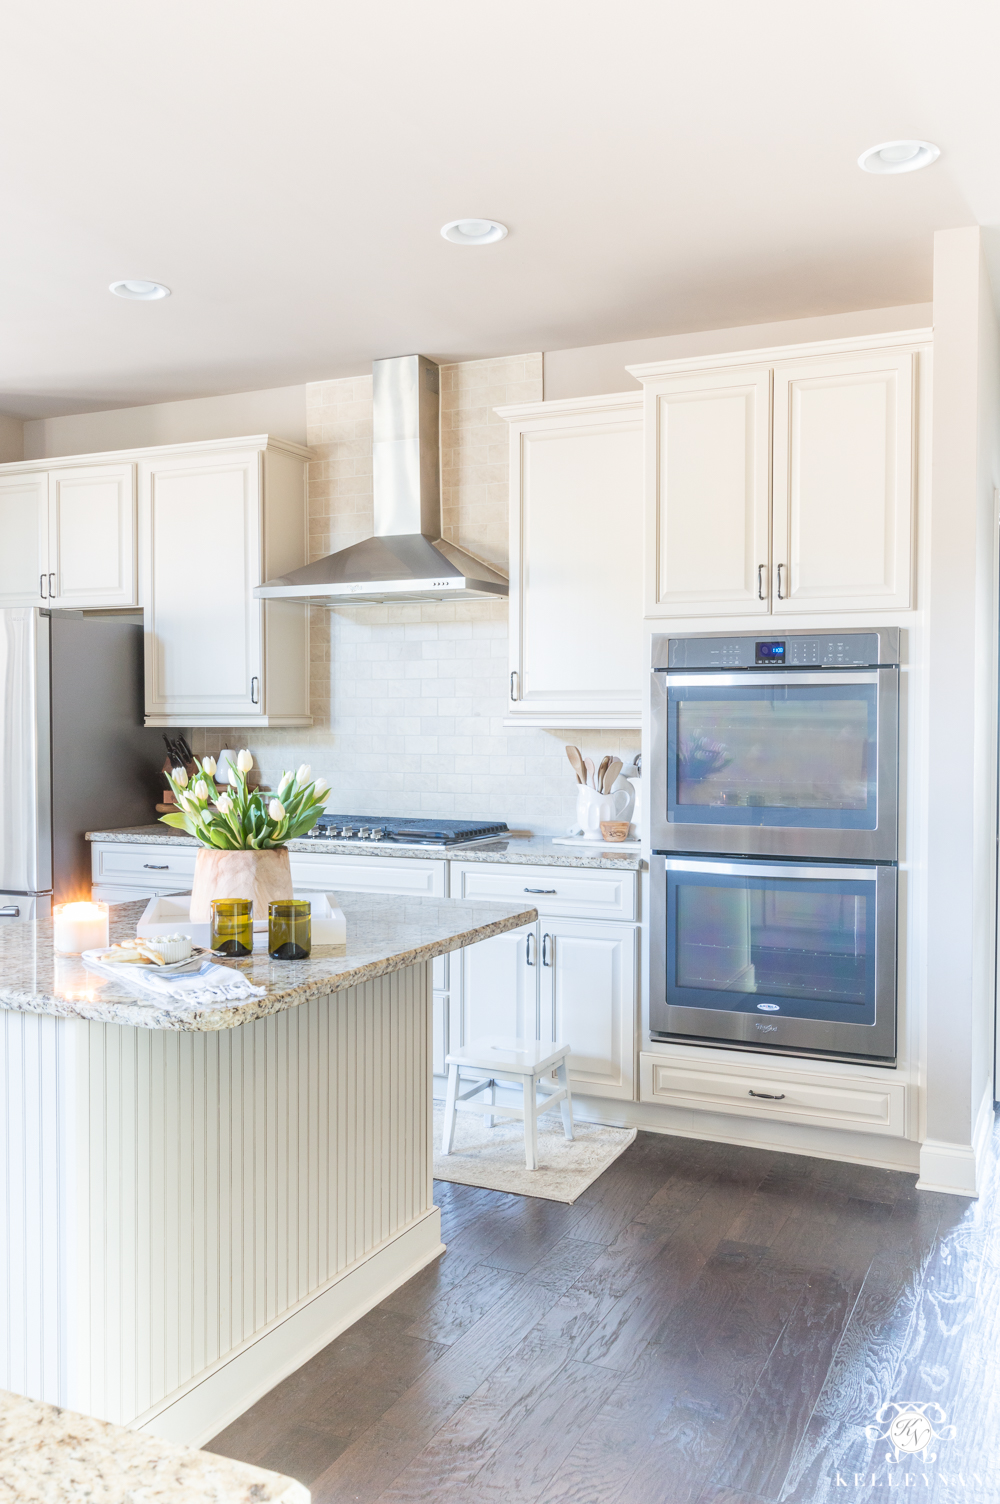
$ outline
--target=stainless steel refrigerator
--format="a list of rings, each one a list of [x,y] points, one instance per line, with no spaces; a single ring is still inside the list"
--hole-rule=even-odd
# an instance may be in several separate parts
[[[137,621],[32,608],[0,608],[0,682],[4,688],[0,717],[0,922],[46,917],[53,902],[89,898],[92,881],[86,830],[150,823],[154,818],[164,749],[158,732],[143,727],[143,628]]]

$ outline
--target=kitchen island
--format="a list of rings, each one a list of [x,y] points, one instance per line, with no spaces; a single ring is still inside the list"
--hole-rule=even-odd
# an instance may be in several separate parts
[[[231,965],[264,995],[175,1011],[53,952],[51,920],[0,928],[0,1060],[2,1064],[6,1214],[2,1251],[6,1292],[0,1387],[191,1445],[201,1444],[443,1250],[431,1176],[431,964],[434,957],[535,921],[534,908],[456,900],[343,894],[348,943],[338,951],[316,949],[308,962],[271,962],[265,953]],[[143,903],[113,907],[111,940],[133,935]]]

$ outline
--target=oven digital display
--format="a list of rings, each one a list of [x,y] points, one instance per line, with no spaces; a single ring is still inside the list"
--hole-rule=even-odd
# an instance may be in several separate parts
[[[760,641],[755,643],[755,660],[757,664],[784,664],[786,660],[786,646],[785,641]]]

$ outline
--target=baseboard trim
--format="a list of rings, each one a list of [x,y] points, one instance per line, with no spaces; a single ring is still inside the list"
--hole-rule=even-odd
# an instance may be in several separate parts
[[[203,1445],[246,1411],[249,1407],[400,1286],[445,1251],[440,1234],[440,1211],[434,1206],[393,1239],[339,1275],[327,1285],[276,1320],[202,1376],[131,1422],[129,1427],[195,1448]]]
[[[994,1119],[993,1087],[991,1082],[982,1098],[970,1144],[966,1145],[952,1142],[929,1139],[922,1144],[920,1155],[920,1173],[916,1189],[974,1198],[979,1196],[983,1184],[986,1161],[986,1149]]]

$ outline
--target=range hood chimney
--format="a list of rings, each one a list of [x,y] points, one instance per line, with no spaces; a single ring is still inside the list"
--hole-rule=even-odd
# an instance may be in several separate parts
[[[257,598],[294,600],[321,605],[494,598],[509,595],[508,581],[500,573],[442,538],[439,438],[439,366],[419,355],[374,361],[373,366],[373,446],[374,536],[255,588]]]

